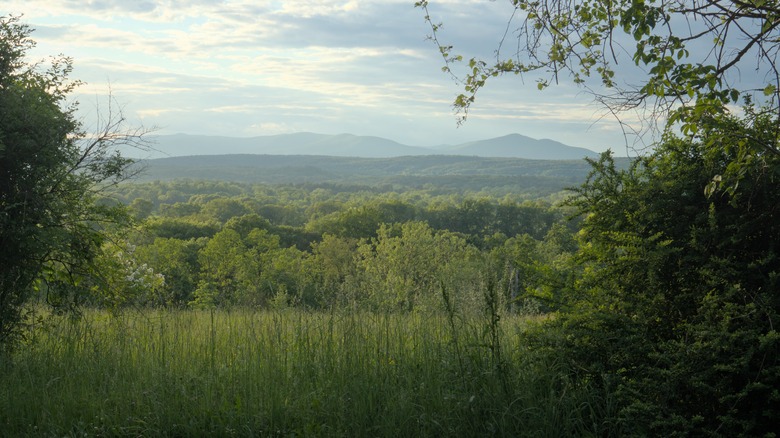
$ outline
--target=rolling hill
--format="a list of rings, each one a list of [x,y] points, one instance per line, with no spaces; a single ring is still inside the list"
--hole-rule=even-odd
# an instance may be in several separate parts
[[[244,183],[283,184],[329,184],[381,188],[389,190],[420,189],[441,193],[487,192],[499,195],[514,193],[533,198],[553,194],[566,188],[580,185],[592,169],[585,160],[531,160],[527,159],[442,155],[409,156],[384,158],[337,157],[332,156],[235,154],[237,155],[200,155],[143,160],[138,163],[145,170],[135,179],[139,182],[166,181],[181,179],[230,181]],[[627,166],[628,159],[616,159],[619,166]]]
[[[518,134],[512,134],[504,136],[480,141],[470,142],[443,149],[446,153],[460,155],[471,155],[483,157],[508,157],[545,160],[572,159],[580,159],[585,157],[596,158],[598,154],[587,149],[574,147],[549,139],[538,140]]]
[[[569,146],[549,139],[538,140],[517,134],[454,145],[446,145],[435,148],[429,148],[405,145],[385,138],[347,134],[330,135],[300,132],[300,133],[242,138],[236,137],[176,134],[150,137],[155,150],[140,157],[137,151],[122,151],[128,156],[142,158],[158,158],[197,155],[258,154],[259,155],[309,155],[343,157],[380,158],[433,155],[452,155],[515,158],[547,160],[574,160],[586,157],[598,157],[597,153],[587,149]]]

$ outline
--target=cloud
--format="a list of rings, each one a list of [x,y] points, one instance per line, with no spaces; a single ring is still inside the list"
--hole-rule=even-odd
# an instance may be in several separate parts
[[[39,43],[35,56],[63,53],[74,58],[74,76],[88,83],[78,91],[88,101],[111,91],[133,115],[174,132],[257,135],[262,132],[287,132],[291,130],[382,135],[401,141],[434,144],[469,136],[473,139],[528,129],[547,130],[551,122],[586,125],[582,120],[593,119],[593,109],[570,89],[556,89],[543,93],[524,91],[521,80],[496,81],[483,91],[467,125],[457,130],[450,104],[462,87],[441,72],[442,60],[426,35],[430,32],[421,10],[413,8],[411,0],[301,0],[297,1],[213,0],[6,0],[0,10],[25,13],[24,20],[39,30],[33,36]],[[447,1],[433,1],[430,10],[434,20],[445,21],[441,42],[455,45],[459,54],[489,58],[504,32],[509,2]],[[553,103],[538,104],[543,97]]]
[[[261,122],[259,122],[261,123],[256,123],[249,126],[248,131],[253,133],[258,136],[272,135],[288,133],[293,133],[300,130],[290,127],[287,123]]]
[[[164,115],[174,113],[178,113],[185,112],[185,110],[177,108],[146,108],[135,112],[142,119],[157,119]]]

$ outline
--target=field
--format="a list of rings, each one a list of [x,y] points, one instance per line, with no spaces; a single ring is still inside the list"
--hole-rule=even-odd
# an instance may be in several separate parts
[[[599,428],[588,422],[601,402],[589,399],[586,388],[576,389],[563,379],[555,363],[536,361],[522,346],[522,333],[532,320],[509,316],[496,323],[484,318],[460,318],[439,314],[378,314],[344,311],[330,313],[287,309],[270,311],[126,311],[117,315],[91,310],[77,318],[49,317],[34,331],[25,348],[4,364],[0,379],[0,428],[6,436],[187,436],[207,434],[247,436],[547,436],[580,435]]]

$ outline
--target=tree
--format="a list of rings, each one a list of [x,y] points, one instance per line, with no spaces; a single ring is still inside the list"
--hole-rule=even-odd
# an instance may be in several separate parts
[[[560,310],[563,299],[571,292],[572,286],[577,277],[578,270],[571,260],[576,250],[576,243],[570,230],[563,223],[555,223],[543,241],[539,241],[527,234],[501,239],[502,244],[491,250],[492,267],[498,270],[498,283],[506,295],[505,300],[510,310],[522,313],[536,313]]]
[[[493,61],[471,58],[462,81],[465,91],[456,98],[454,105],[464,119],[478,92],[494,77],[506,74],[538,74],[537,85],[540,90],[567,77],[587,90],[612,113],[618,116],[628,110],[638,110],[650,120],[661,119],[671,124],[681,123],[685,133],[695,133],[700,117],[729,112],[729,105],[737,103],[741,97],[756,94],[767,97],[769,111],[780,114],[780,72],[776,63],[780,47],[780,1],[774,0],[511,0],[514,8]],[[441,25],[431,21],[428,1],[420,1],[415,4],[423,9],[433,31],[432,39],[437,44],[446,64],[445,70],[453,73],[462,56],[453,55],[453,47],[441,43],[437,36]],[[776,141],[761,145],[777,154]],[[753,70],[758,82],[746,80]],[[507,44],[512,36],[517,39],[515,44]]]
[[[152,213],[154,209],[154,204],[147,199],[141,198],[137,198],[130,203],[129,208],[132,215],[138,220],[143,220],[149,217]]]
[[[354,297],[349,295],[355,293],[355,288],[345,287],[349,279],[355,277],[357,268],[355,254],[359,242],[355,239],[338,237],[330,234],[324,234],[321,241],[312,243],[311,248],[312,257],[308,260],[309,266],[308,270],[312,273],[317,291],[319,300],[322,307],[330,307],[349,304]]]
[[[173,238],[183,240],[203,238],[210,238],[220,230],[220,224],[212,220],[204,223],[197,218],[189,217],[182,218],[174,217],[152,217],[144,222],[143,227],[152,237]]]
[[[372,305],[377,309],[407,311],[439,308],[441,302],[439,292],[442,285],[452,292],[452,301],[459,303],[469,302],[477,288],[474,284],[479,282],[480,259],[478,250],[467,243],[463,237],[448,231],[436,231],[424,222],[407,222],[402,224],[380,225],[377,237],[369,241],[364,240],[358,245],[356,265],[361,272],[361,291],[368,295]]]
[[[237,217],[245,215],[250,212],[248,207],[238,200],[225,197],[220,197],[210,200],[203,205],[201,212],[202,214],[210,219],[214,219],[223,224],[233,217]]]
[[[359,239],[372,237],[376,236],[377,230],[383,221],[379,209],[372,205],[359,205],[361,206],[351,207],[322,217],[308,223],[306,230],[323,234],[327,233],[342,237]]]
[[[780,316],[780,258],[777,251],[780,240],[780,157],[766,152],[735,168],[733,161],[747,150],[764,150],[763,144],[775,141],[775,117],[746,108],[744,120],[725,115],[703,127],[701,136],[693,140],[667,135],[655,154],[637,161],[629,170],[618,170],[607,152],[594,164],[594,171],[572,202],[584,216],[579,257],[585,264],[577,295],[569,295],[574,311],[563,313],[553,324],[564,329],[565,336],[555,341],[561,353],[585,382],[600,382],[616,403],[617,419],[609,424],[623,424],[623,433],[644,436],[772,436],[780,416],[780,337],[775,326]],[[722,175],[734,182],[711,188],[711,175]]]
[[[94,267],[95,273],[79,282],[78,290],[83,292],[84,297],[90,304],[116,311],[131,305],[163,305],[167,304],[165,295],[166,277],[147,264],[140,261],[136,252],[137,248],[119,236],[112,236],[107,239],[91,262]]]
[[[69,287],[92,273],[91,262],[100,249],[103,239],[102,227],[124,219],[121,210],[115,207],[98,205],[95,201],[101,190],[129,176],[132,162],[116,152],[118,146],[124,144],[143,146],[142,130],[124,131],[124,118],[111,107],[98,133],[88,134],[75,116],[76,104],[68,104],[68,96],[80,82],[68,80],[72,61],[65,57],[52,58],[45,67],[43,63],[28,64],[25,57],[34,44],[29,27],[20,23],[18,17],[0,17],[0,249],[0,344],[10,347],[20,334],[25,320],[24,306],[37,290],[46,295],[51,303],[66,303],[69,295],[78,289]]]
[[[136,250],[136,257],[142,262],[153,268],[157,272],[164,276],[165,281],[159,288],[159,294],[155,297],[157,301],[153,304],[167,306],[184,306],[191,300],[193,292],[197,286],[198,258],[199,243],[195,239],[183,240],[172,238],[162,238],[158,237],[149,245],[139,246]]]
[[[245,273],[247,269],[247,248],[238,232],[233,229],[223,229],[214,235],[199,252],[198,259],[201,270],[200,280],[194,295],[194,301],[190,304],[203,307],[234,305],[249,284],[241,281],[246,277]]]

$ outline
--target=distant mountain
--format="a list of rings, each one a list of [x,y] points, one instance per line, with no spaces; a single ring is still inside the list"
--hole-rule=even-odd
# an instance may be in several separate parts
[[[569,146],[553,140],[547,139],[538,140],[518,134],[511,134],[505,136],[462,144],[443,150],[449,153],[460,155],[471,155],[483,157],[510,157],[530,159],[553,160],[581,159],[586,157],[597,158],[599,154],[587,149]]]
[[[517,134],[456,145],[445,145],[429,148],[405,145],[388,139],[371,136],[359,136],[348,134],[330,135],[300,132],[300,133],[243,138],[222,136],[209,136],[178,134],[151,137],[155,150],[139,158],[154,158],[201,155],[250,154],[275,155],[309,155],[342,157],[385,158],[408,156],[437,155],[457,155],[552,160],[562,160],[581,159],[585,157],[598,157],[597,153],[587,149],[569,146],[549,139],[538,140]],[[123,151],[129,156],[138,156],[138,151]]]
[[[400,144],[390,140],[377,137],[364,137],[347,134],[331,135],[300,133],[243,138],[222,136],[207,136],[180,134],[150,137],[156,151],[149,158],[200,155],[247,154],[294,155],[356,156],[373,158],[429,154],[430,151]]]

